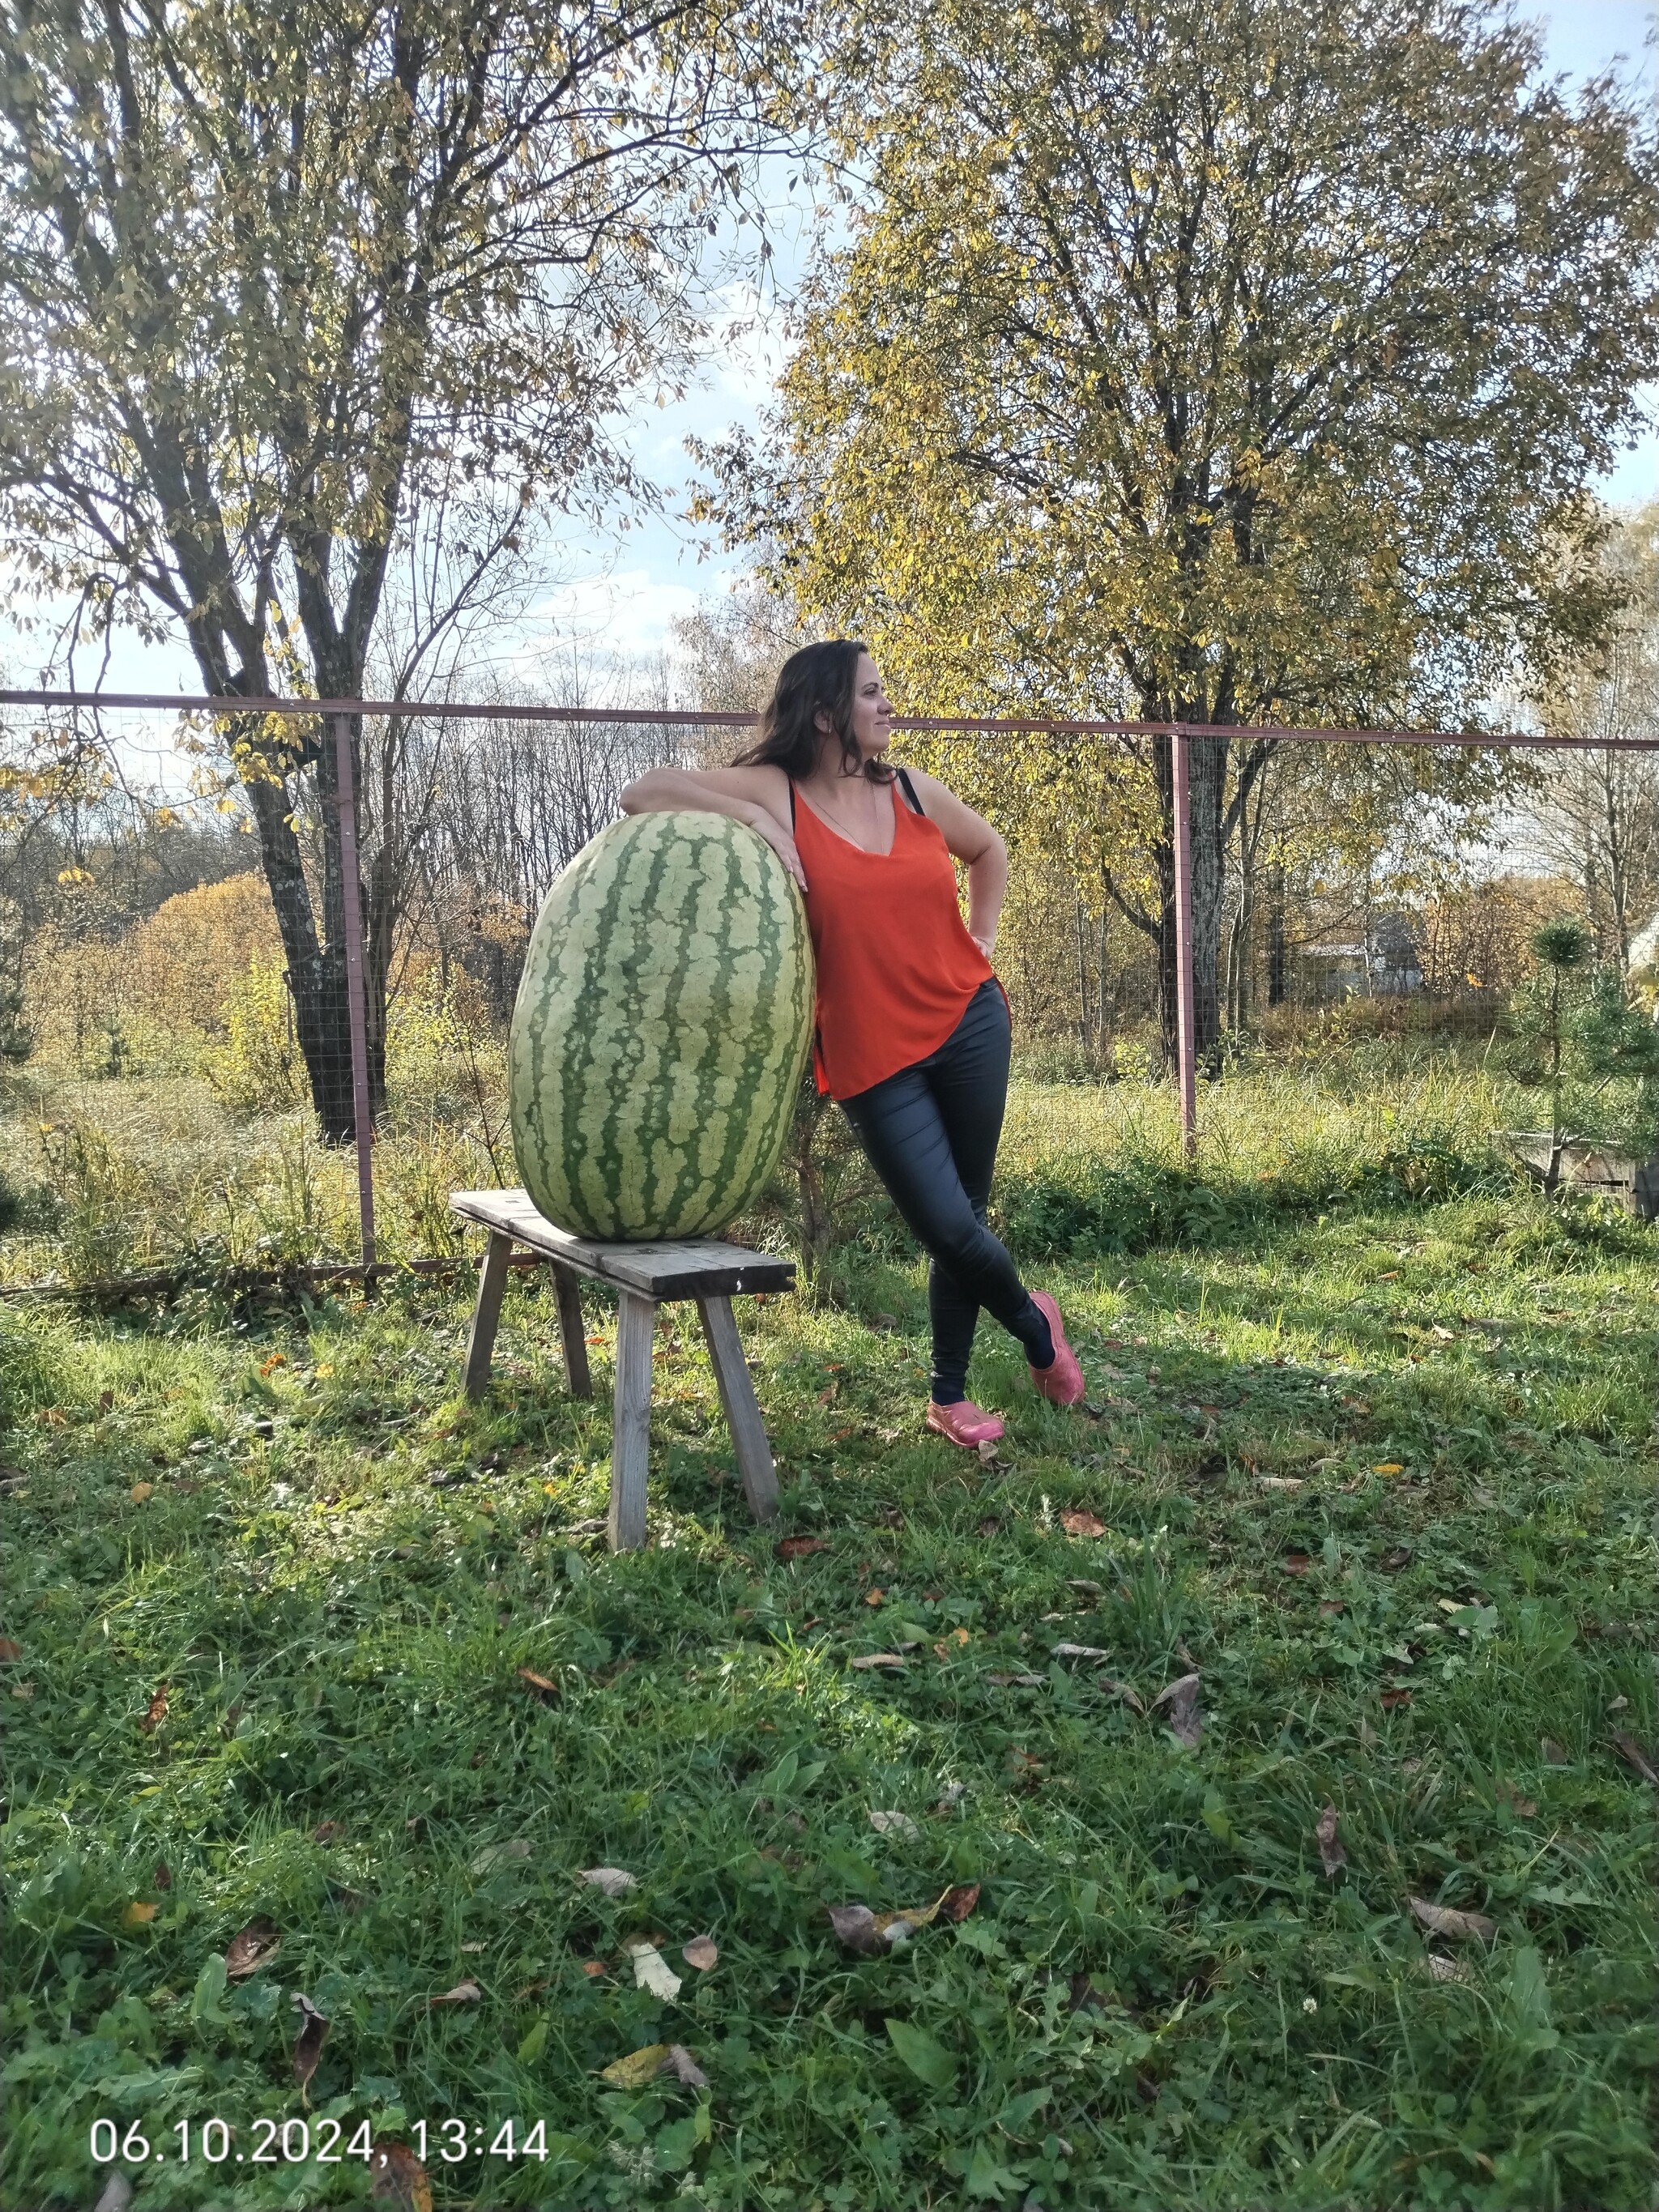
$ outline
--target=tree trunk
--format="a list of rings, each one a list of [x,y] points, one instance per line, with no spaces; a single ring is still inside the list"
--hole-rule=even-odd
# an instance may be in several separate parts
[[[1189,830],[1191,868],[1194,1039],[1196,1057],[1214,1065],[1219,1043],[1221,921],[1225,887],[1224,806],[1231,741],[1221,736],[1188,738]],[[1158,938],[1161,1027],[1166,1059],[1172,1067],[1177,1057],[1173,783],[1173,739],[1162,736],[1153,739],[1153,765],[1160,805],[1160,832],[1154,855],[1159,892],[1160,912]],[[1167,719],[1150,706],[1142,708],[1147,719]]]
[[[1285,880],[1283,867],[1273,869],[1270,880],[1267,960],[1267,1003],[1270,1007],[1284,1005],[1288,997],[1285,927]]]
[[[245,781],[284,953],[296,1042],[307,1071],[313,1105],[325,1142],[349,1142],[355,1129],[343,944],[338,937],[320,947],[285,783],[256,776]]]
[[[1112,1018],[1108,955],[1109,906],[1103,896],[1097,933],[1097,1050],[1103,1068],[1107,1068],[1111,1053]]]

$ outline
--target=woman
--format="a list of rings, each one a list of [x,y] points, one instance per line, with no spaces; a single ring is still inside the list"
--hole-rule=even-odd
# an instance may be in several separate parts
[[[818,1088],[836,1098],[913,1233],[928,1252],[933,1357],[927,1427],[968,1449],[1000,1437],[1004,1424],[966,1397],[966,1376],[978,1311],[982,1305],[1024,1346],[1036,1389],[1061,1406],[1081,1400],[1085,1382],[1053,1297],[1029,1291],[984,1218],[1005,1107],[1010,1056],[1009,1009],[990,964],[1008,868],[1000,836],[936,779],[889,764],[892,710],[871,653],[856,641],[835,640],[805,647],[786,661],[762,720],[762,740],[732,768],[714,770],[651,769],[622,793],[626,812],[686,810],[721,812],[751,826],[774,848],[804,892],[817,968],[816,1063]],[[968,866],[969,921],[962,922],[952,854]]]

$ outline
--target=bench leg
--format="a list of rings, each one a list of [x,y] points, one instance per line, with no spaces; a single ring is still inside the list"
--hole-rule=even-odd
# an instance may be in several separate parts
[[[646,1541],[652,1357],[658,1302],[625,1289],[620,1294],[616,1356],[612,1460],[609,1516],[609,1539],[612,1550],[640,1548]]]
[[[471,1400],[481,1396],[487,1386],[507,1276],[512,1239],[503,1232],[491,1231],[483,1260],[471,1333],[464,1366],[463,1382],[465,1395]]]
[[[578,1278],[568,1266],[556,1260],[551,1264],[555,1284],[561,1335],[569,1394],[575,1398],[592,1399],[592,1390],[586,1341]]]
[[[755,1519],[763,1522],[772,1519],[778,1510],[779,1495],[773,1458],[729,1297],[714,1295],[697,1300],[700,1315],[748,1504]]]

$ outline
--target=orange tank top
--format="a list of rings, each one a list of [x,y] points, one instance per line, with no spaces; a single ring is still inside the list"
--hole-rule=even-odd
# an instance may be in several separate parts
[[[894,842],[885,855],[867,852],[836,830],[791,788],[793,833],[807,878],[806,908],[817,965],[816,1070],[818,1089],[839,1100],[853,1097],[937,1050],[957,1027],[971,997],[994,971],[968,933],[960,908],[954,864],[939,825],[900,800],[894,785]]]

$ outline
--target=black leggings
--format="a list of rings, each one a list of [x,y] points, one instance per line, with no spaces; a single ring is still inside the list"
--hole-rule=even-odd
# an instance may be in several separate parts
[[[930,1255],[929,1305],[933,1341],[931,1399],[942,1406],[963,1400],[978,1311],[982,1306],[1023,1344],[1032,1364],[1046,1367],[1054,1356],[1048,1324],[1024,1287],[1006,1248],[986,1226],[985,1216],[1006,1104],[1012,1038],[1007,1006],[999,985],[989,980],[980,987],[950,1038],[928,1057],[843,1102],[843,1110],[910,1230]]]

